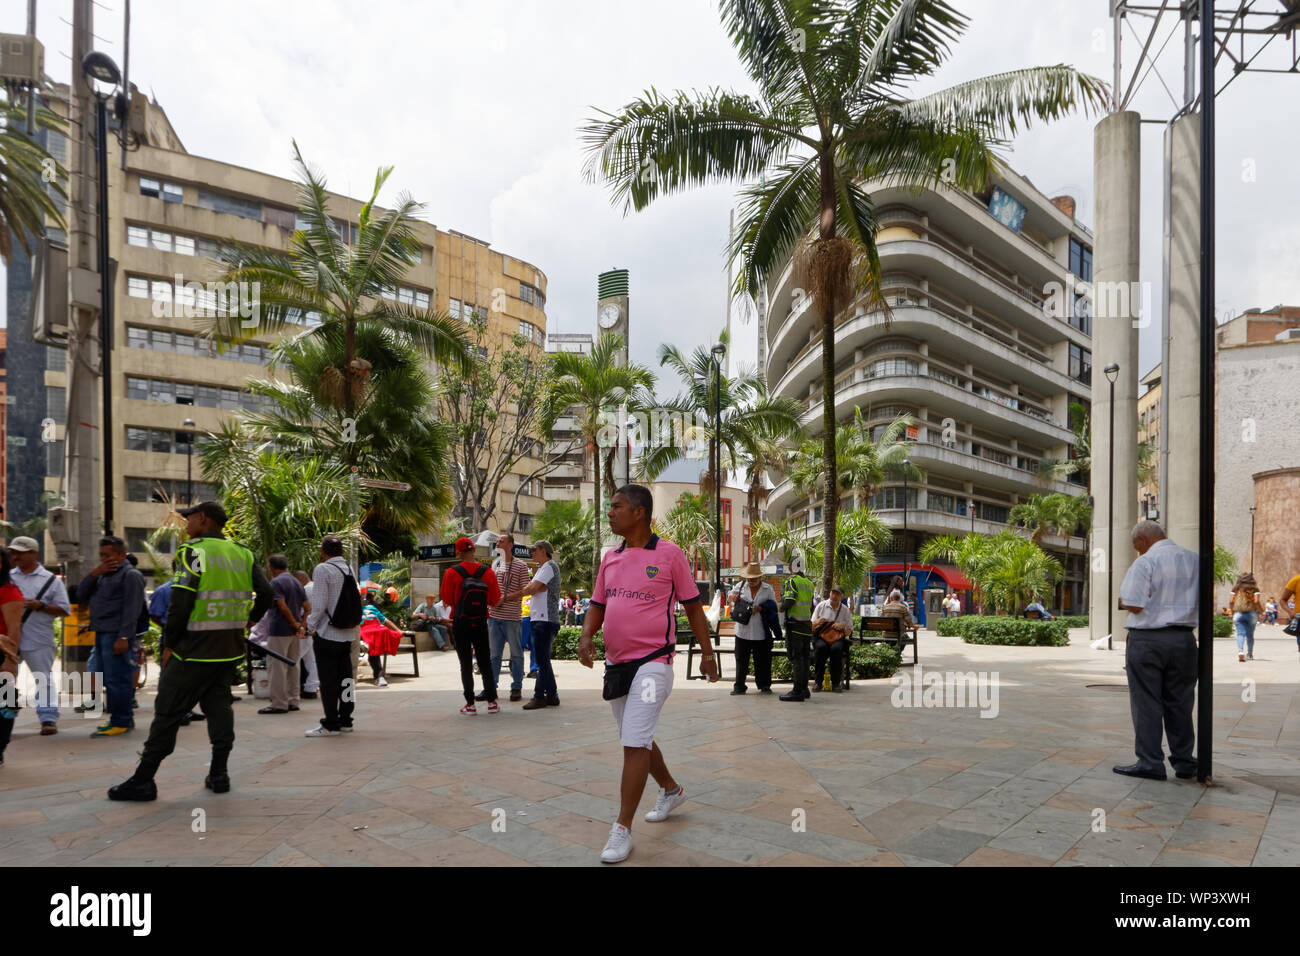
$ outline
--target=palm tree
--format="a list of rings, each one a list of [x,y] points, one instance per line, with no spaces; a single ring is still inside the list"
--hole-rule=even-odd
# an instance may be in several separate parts
[[[1024,604],[1050,593],[1051,582],[1060,578],[1064,572],[1060,562],[1045,552],[1031,541],[1011,535],[1009,539],[995,539],[994,563],[988,577],[988,587],[994,602],[1013,615]]]
[[[1068,408],[1070,424],[1074,434],[1074,457],[1067,459],[1044,458],[1039,460],[1037,467],[1037,475],[1044,484],[1063,479],[1070,474],[1089,473],[1088,487],[1090,487],[1091,454],[1090,447],[1091,435],[1090,414],[1088,408],[1079,402],[1070,402]]]
[[[590,354],[559,352],[549,356],[556,381],[552,414],[571,406],[579,406],[578,428],[588,446],[593,490],[592,523],[593,531],[591,575],[594,583],[599,567],[601,550],[599,448],[603,444],[615,452],[623,436],[602,443],[609,425],[605,411],[625,401],[639,389],[649,389],[655,379],[649,369],[633,364],[624,367],[618,364],[618,352],[624,347],[621,336],[611,334],[598,339]],[[606,468],[606,491],[611,498],[615,490],[611,468]],[[552,421],[546,421],[543,427],[548,433]]]
[[[802,556],[806,566],[811,566],[812,544],[806,525],[801,522],[797,523],[786,517],[776,521],[755,521],[751,527],[750,548],[764,554],[776,553],[780,558],[781,562],[787,565],[791,564],[795,556]]]
[[[1070,541],[1076,530],[1081,529],[1081,535],[1085,542],[1085,555],[1087,537],[1091,524],[1091,506],[1086,493],[1075,496],[1064,495],[1052,496],[1059,499],[1056,510],[1056,528],[1065,540],[1066,567],[1068,568],[1070,553]],[[1084,593],[1082,599],[1082,607],[1087,608],[1087,583],[1090,577],[1085,566],[1084,577]],[[1058,607],[1064,607],[1063,593]],[[1062,579],[1063,591],[1065,582],[1063,574]]]
[[[854,408],[854,424],[839,429],[836,436],[836,474],[838,478],[838,496],[853,493],[855,509],[875,495],[887,478],[901,478],[905,473],[910,481],[924,481],[924,472],[914,464],[905,465],[911,444],[905,440],[906,429],[912,422],[910,416],[902,415],[883,427],[874,441],[862,418],[860,408]],[[804,440],[794,455],[790,478],[797,492],[808,497],[823,490],[825,471],[821,443],[815,439]]]
[[[274,442],[277,449],[302,461],[315,460],[370,478],[400,480],[412,485],[409,491],[379,491],[367,496],[362,522],[382,553],[401,549],[410,535],[433,530],[453,502],[446,467],[448,438],[446,425],[435,418],[430,401],[434,386],[421,358],[403,337],[373,323],[359,327],[354,342],[371,367],[349,410],[335,404],[327,370],[337,368],[345,349],[342,328],[336,325],[322,334],[279,343],[274,351],[273,364],[287,369],[290,381],[264,380],[248,382],[249,391],[272,400],[268,410],[246,414],[243,425],[220,434],[220,441],[204,448],[200,455],[208,480],[224,481],[229,473],[225,460],[238,454],[232,446],[242,442]]]
[[[887,545],[893,533],[872,509],[863,508],[839,513],[834,557],[834,579],[847,589],[850,595],[858,592],[875,563],[877,550]],[[803,556],[806,565],[813,565],[824,560],[824,535],[810,534],[806,526],[793,524],[787,519],[775,522],[758,521],[751,529],[751,547],[779,553],[783,563],[789,564],[795,555]]]
[[[26,111],[18,108],[9,99],[0,113],[3,123],[0,127],[0,261],[10,262],[15,242],[29,255],[33,251],[29,238],[45,236],[47,216],[58,229],[67,229],[56,199],[66,200],[66,171],[26,132]],[[40,107],[36,112],[37,126],[62,130],[67,124],[50,111]]]
[[[698,562],[706,572],[712,570],[713,560],[712,543],[716,525],[716,518],[706,493],[694,494],[683,492],[674,507],[665,515],[654,522],[656,532],[661,537],[678,545],[685,553],[693,568]]]
[[[751,552],[762,553],[754,548],[752,540],[752,527],[759,519],[759,511],[766,502],[770,494],[768,483],[770,474],[784,472],[789,460],[789,451],[784,439],[766,428],[760,428],[741,445],[739,464],[747,474],[746,501],[751,527]]]
[[[616,113],[601,111],[584,126],[589,179],[606,182],[626,210],[642,210],[659,197],[722,179],[745,183],[741,220],[729,253],[741,262],[735,292],[751,296],[795,254],[801,282],[819,308],[822,333],[824,471],[834,473],[836,446],[834,316],[861,292],[872,305],[883,306],[873,202],[862,181],[879,180],[937,186],[942,176],[958,189],[983,189],[997,165],[993,150],[1023,123],[1058,118],[1077,106],[1104,108],[1106,84],[1063,65],[1016,71],[974,80],[912,100],[902,95],[902,87],[933,74],[969,21],[942,0],[720,0],[723,22],[758,93],[754,96],[722,90],[662,95],[652,89]],[[831,586],[838,498],[830,482],[824,492],[824,527],[829,546],[823,564],[823,587]]]
[[[371,195],[359,212],[355,245],[345,235],[351,226],[330,218],[324,177],[308,165],[294,142],[294,161],[299,173],[299,215],[306,227],[293,232],[287,252],[248,246],[227,246],[221,252],[228,266],[221,283],[245,283],[257,291],[258,323],[249,329],[237,311],[218,311],[210,320],[210,329],[222,342],[233,343],[318,315],[319,324],[300,333],[298,340],[341,337],[341,364],[323,370],[319,393],[350,416],[366,390],[372,360],[358,349],[357,334],[362,328],[379,328],[405,341],[429,358],[470,371],[469,354],[462,324],[440,312],[416,308],[384,296],[402,281],[421,251],[416,215],[423,207],[405,193],[399,194],[395,210],[383,211],[374,204],[393,167],[379,168]]]
[[[1014,526],[1019,526],[1030,532],[1030,538],[1036,546],[1040,546],[1044,535],[1058,527],[1058,521],[1060,509],[1057,495],[1046,496],[1035,494],[1013,506],[1009,513],[1009,523]]]
[[[661,344],[659,351],[660,365],[672,368],[683,383],[685,394],[678,401],[659,404],[691,421],[707,421],[708,462],[699,484],[701,494],[707,498],[713,495],[719,477],[715,472],[715,457],[720,443],[725,474],[727,463],[738,464],[746,450],[751,450],[762,441],[779,442],[800,433],[800,406],[792,400],[770,398],[761,375],[743,370],[735,376],[717,375],[719,387],[715,389],[714,356],[709,348],[698,346],[689,357],[672,344]],[[671,464],[688,454],[689,450],[671,436],[652,436],[651,441],[661,437],[669,438],[669,442],[653,444],[647,451],[641,468],[652,481]],[[719,422],[716,435],[713,426],[716,406]],[[724,332],[720,338],[725,345],[728,337]]]
[[[587,560],[592,551],[592,537],[593,521],[591,510],[577,501],[550,500],[534,523],[533,540],[545,540],[553,545],[554,559],[560,568],[563,585],[566,590],[581,588],[590,591],[593,580],[589,578],[590,568]]]

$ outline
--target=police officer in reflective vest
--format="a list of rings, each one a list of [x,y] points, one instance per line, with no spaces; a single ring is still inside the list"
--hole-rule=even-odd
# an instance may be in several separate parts
[[[250,550],[224,537],[222,530],[228,517],[218,502],[206,501],[177,513],[185,517],[190,538],[177,552],[171,599],[160,644],[161,670],[155,702],[155,714],[141,760],[132,777],[107,791],[111,800],[152,801],[158,796],[154,776],[163,759],[174,750],[179,725],[194,706],[201,703],[206,714],[213,759],[204,785],[218,794],[230,790],[227,762],[235,738],[231,694],[237,663],[245,657],[245,628],[271,608],[275,597],[264,572]]]
[[[806,575],[803,557],[797,554],[790,562],[791,575],[783,583],[781,608],[786,616],[786,646],[792,669],[793,686],[790,692],[779,697],[784,701],[803,701],[809,698],[809,662],[811,638],[811,618],[814,606],[814,584]]]

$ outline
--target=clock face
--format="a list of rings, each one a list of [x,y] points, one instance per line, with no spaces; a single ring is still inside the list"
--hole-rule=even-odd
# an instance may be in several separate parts
[[[621,311],[616,305],[610,304],[601,308],[598,314],[598,321],[601,328],[609,329],[618,323],[621,318]]]

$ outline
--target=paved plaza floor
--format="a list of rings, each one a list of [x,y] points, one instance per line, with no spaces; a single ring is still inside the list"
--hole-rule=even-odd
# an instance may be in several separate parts
[[[1300,664],[1295,643],[1275,627],[1260,627],[1254,662],[1238,663],[1232,641],[1215,641],[1215,785],[1137,780],[1114,775],[1111,766],[1134,761],[1121,641],[1111,653],[1091,650],[1081,629],[1064,648],[981,647],[922,631],[922,689],[899,688],[889,680],[856,682],[846,694],[821,693],[805,704],[781,703],[775,695],[730,696],[730,677],[716,685],[684,680],[684,656],[656,738],[690,799],[663,824],[635,823],[632,856],[622,866],[751,865],[952,866],[1235,866],[1300,864]],[[12,865],[600,865],[597,858],[616,813],[621,753],[609,707],[600,697],[600,674],[568,661],[556,664],[563,706],[528,713],[502,699],[502,714],[462,718],[456,655],[421,654],[422,678],[409,677],[410,657],[390,660],[389,688],[360,685],[356,733],[322,740],[302,737],[319,716],[316,700],[287,716],[258,716],[251,697],[235,705],[237,742],[230,766],[233,791],[216,796],[202,787],[209,749],[203,724],[181,728],[178,749],[158,774],[159,800],[144,804],[113,804],[104,791],[130,774],[147,732],[153,692],[141,692],[136,731],[126,737],[90,739],[93,723],[64,712],[58,736],[39,737],[34,712],[23,710],[0,772],[0,863]],[[998,674],[996,706],[922,706],[930,677],[948,672]],[[652,781],[641,811],[656,797]]]

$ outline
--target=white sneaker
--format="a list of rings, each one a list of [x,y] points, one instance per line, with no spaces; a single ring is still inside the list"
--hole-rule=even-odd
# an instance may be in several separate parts
[[[671,795],[661,787],[654,807],[646,813],[644,819],[649,822],[661,822],[667,819],[670,813],[686,800],[684,788],[679,785],[677,792]]]
[[[388,687],[388,682],[384,676],[380,676],[377,681],[377,687]]]
[[[631,849],[631,835],[629,830],[616,822],[611,829],[609,838],[600,855],[601,861],[605,863],[617,863],[623,861],[629,856]]]
[[[340,731],[329,730],[322,726],[318,726],[312,730],[305,732],[304,736],[310,738],[336,736],[340,735]]]

